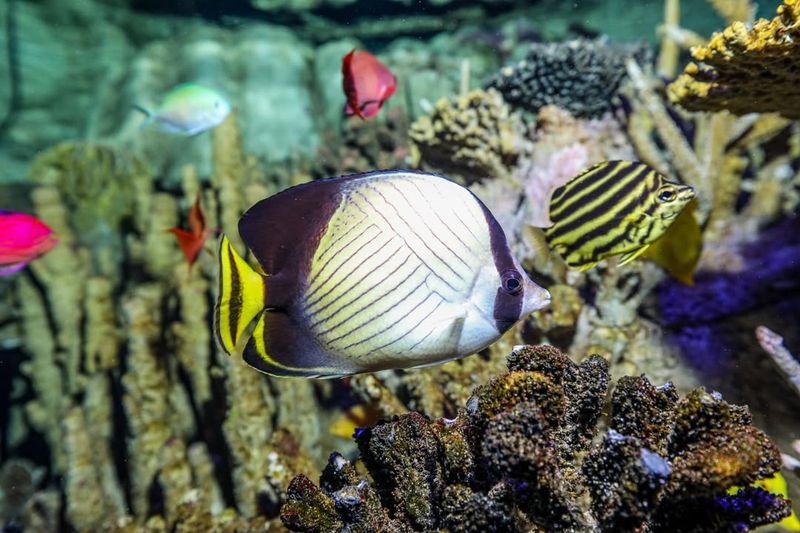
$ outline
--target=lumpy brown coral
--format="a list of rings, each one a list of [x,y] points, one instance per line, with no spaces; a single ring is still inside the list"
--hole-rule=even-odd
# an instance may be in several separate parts
[[[317,485],[303,475],[297,476],[290,485],[281,518],[289,530],[306,532],[351,531],[467,531],[496,532],[535,531],[741,531],[778,520],[789,513],[789,501],[754,487],[729,495],[730,487],[747,485],[778,470],[781,461],[777,446],[752,424],[747,409],[726,403],[719,395],[699,388],[682,399],[670,383],[656,388],[644,376],[621,379],[613,392],[607,433],[594,443],[609,384],[608,366],[602,358],[593,355],[578,366],[559,350],[549,346],[517,347],[508,359],[508,372],[478,387],[456,418],[432,420],[412,412],[355,432],[361,460],[353,463],[334,452]]]
[[[524,127],[519,117],[512,113],[497,91],[475,90],[453,99],[439,99],[430,115],[422,117],[410,126],[409,137],[416,151],[413,157],[435,168],[451,174],[459,175],[469,182],[491,177],[507,178],[524,148],[523,143]]]
[[[800,4],[795,0],[785,0],[772,20],[758,19],[749,30],[744,22],[736,21],[722,31],[714,34],[707,46],[692,49],[692,55],[697,63],[689,63],[680,77],[669,86],[669,97],[674,102],[692,111],[716,111],[727,110],[739,115],[754,112],[778,112],[788,118],[795,119],[800,118],[800,14]]]

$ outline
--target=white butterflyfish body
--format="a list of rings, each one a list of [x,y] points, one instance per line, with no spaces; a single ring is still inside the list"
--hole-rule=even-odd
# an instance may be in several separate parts
[[[410,171],[380,171],[311,182],[288,189],[256,204],[240,218],[239,233],[265,275],[252,270],[223,236],[220,248],[220,289],[216,315],[216,332],[221,345],[230,354],[250,323],[256,322],[243,353],[246,362],[265,373],[284,376],[329,377],[384,369],[425,366],[473,354],[488,346],[526,315],[549,304],[549,292],[532,282],[512,254],[502,229],[482,202],[467,189],[441,176]]]

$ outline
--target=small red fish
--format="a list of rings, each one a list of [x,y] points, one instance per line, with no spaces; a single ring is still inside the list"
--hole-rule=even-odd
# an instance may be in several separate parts
[[[0,210],[0,276],[10,275],[24,268],[28,263],[52,249],[59,242],[54,235],[52,229],[33,215]]]
[[[190,270],[195,262],[208,237],[216,232],[216,229],[210,229],[206,228],[205,219],[200,203],[200,195],[198,194],[195,202],[192,206],[188,215],[189,231],[177,227],[167,230],[176,236],[179,245],[189,265]]]
[[[377,115],[383,105],[395,92],[397,83],[395,77],[389,69],[374,56],[368,52],[352,50],[342,58],[343,90],[347,100],[344,111],[347,116],[355,115],[363,119],[371,118]]]

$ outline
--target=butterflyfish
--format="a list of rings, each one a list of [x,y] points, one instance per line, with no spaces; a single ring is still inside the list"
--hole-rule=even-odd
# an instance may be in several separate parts
[[[190,269],[196,261],[200,251],[202,250],[208,237],[216,232],[217,230],[206,228],[205,217],[200,202],[200,197],[199,193],[189,212],[188,218],[189,230],[177,227],[171,228],[167,231],[174,234],[185,257]]]
[[[544,230],[547,244],[564,259],[568,266],[581,270],[588,270],[605,258],[620,255],[619,265],[624,265],[640,255],[663,234],[695,195],[694,189],[690,186],[671,181],[650,167],[640,162],[626,161],[608,161],[593,166],[554,191],[550,203],[549,215],[554,224]]]
[[[0,276],[8,276],[21,270],[35,259],[51,250],[58,242],[51,228],[35,216],[28,214],[0,210]]]
[[[165,94],[161,103],[154,111],[135,104],[134,108],[145,114],[147,118],[144,124],[155,123],[162,132],[190,136],[201,133],[222,123],[231,110],[231,105],[220,93],[213,89],[194,83],[187,83],[176,86]]]
[[[395,93],[397,82],[390,69],[369,52],[352,50],[342,58],[343,91],[346,97],[345,112],[347,116],[355,115],[363,119],[371,118],[377,115],[385,102]]]
[[[467,189],[438,175],[402,170],[386,170],[314,181],[287,189],[254,205],[239,219],[239,234],[257,261],[260,271],[250,267],[224,236],[220,239],[218,300],[215,309],[215,330],[219,343],[226,353],[240,353],[240,340],[248,339],[241,353],[245,362],[263,372],[278,376],[335,377],[384,369],[426,366],[476,353],[490,344],[528,314],[549,304],[549,292],[532,281],[512,254],[502,228],[483,203]],[[243,335],[253,320],[255,324],[248,338]]]

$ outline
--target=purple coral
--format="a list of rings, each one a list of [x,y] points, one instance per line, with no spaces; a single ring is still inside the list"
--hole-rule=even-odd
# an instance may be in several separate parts
[[[779,381],[761,366],[764,356],[752,333],[759,324],[786,333],[789,347],[799,341],[794,321],[800,301],[800,218],[794,218],[765,229],[754,242],[739,246],[738,254],[744,266],[739,272],[717,271],[701,271],[695,277],[695,286],[688,286],[673,280],[666,280],[657,290],[659,318],[670,340],[679,348],[688,364],[711,386],[721,389],[736,400],[753,405],[764,404],[763,381],[753,376],[766,376],[774,382]]]
[[[741,273],[702,271],[696,275],[694,287],[671,280],[666,281],[659,289],[659,305],[663,322],[667,327],[678,327],[690,324],[709,323],[734,315],[740,315],[764,305],[783,300],[788,292],[800,290],[800,217],[767,229],[762,233],[757,241],[742,247],[741,254],[746,268]]]

